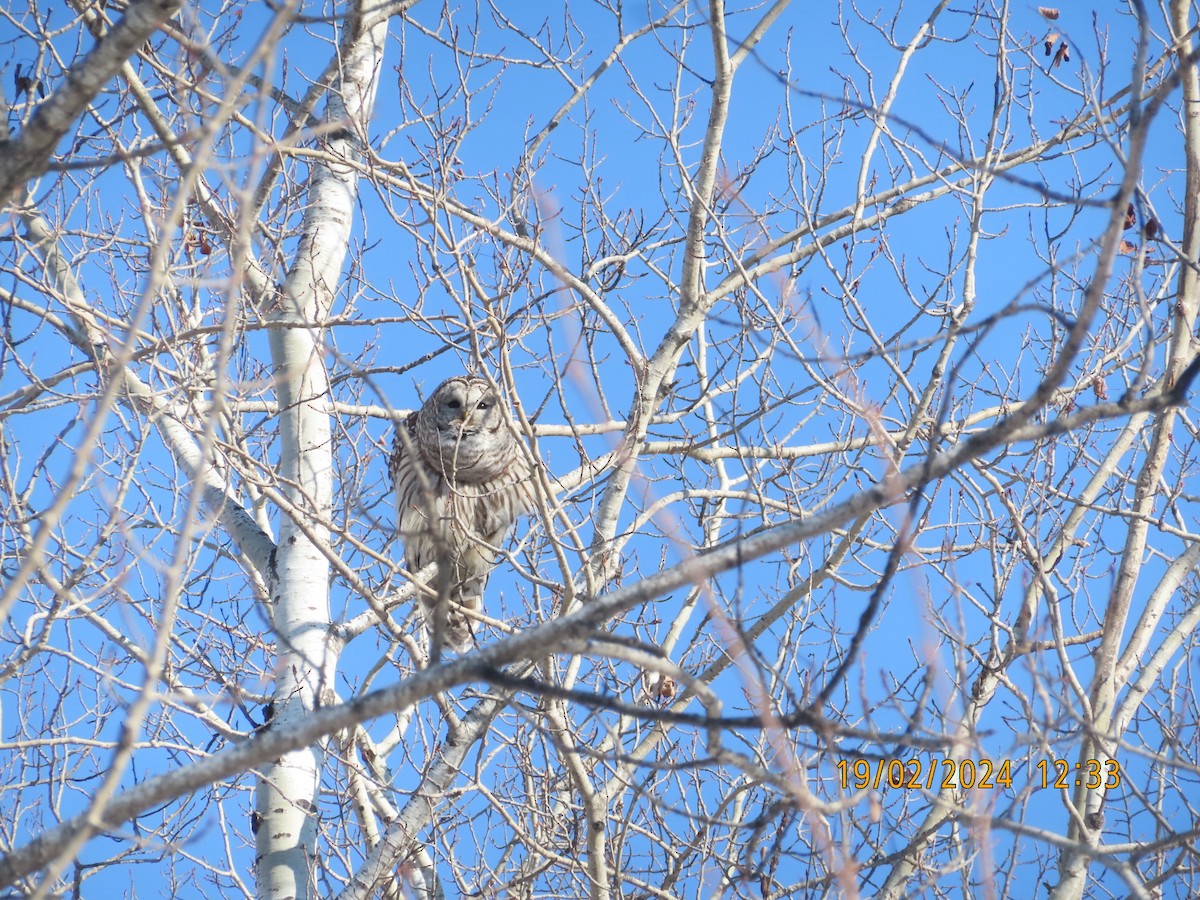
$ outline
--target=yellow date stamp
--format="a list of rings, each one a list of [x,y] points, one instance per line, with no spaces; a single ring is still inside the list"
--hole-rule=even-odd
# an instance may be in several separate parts
[[[934,790],[1013,788],[1013,762],[1008,759],[939,759],[859,758],[854,760],[842,759],[836,765],[841,789],[879,789]],[[1114,759],[1088,759],[1073,763],[1064,759],[1042,759],[1033,766],[1030,775],[1035,785],[1045,788],[1063,789],[1073,787],[1116,789],[1121,783],[1121,765]]]

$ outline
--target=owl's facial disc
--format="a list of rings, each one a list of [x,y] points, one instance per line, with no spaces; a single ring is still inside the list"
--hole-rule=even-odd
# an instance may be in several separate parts
[[[447,423],[445,429],[457,438],[477,434],[481,429],[488,412],[496,403],[491,391],[467,390],[465,397],[452,397],[446,401],[446,407],[454,413],[451,421]]]

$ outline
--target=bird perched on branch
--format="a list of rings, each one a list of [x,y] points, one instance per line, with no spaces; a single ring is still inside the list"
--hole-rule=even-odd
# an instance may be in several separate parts
[[[443,646],[463,653],[473,645],[472,612],[482,612],[483,588],[496,563],[499,547],[516,519],[533,507],[532,472],[522,446],[512,431],[497,391],[484,378],[462,375],[442,382],[420,409],[409,415],[397,429],[389,467],[398,505],[398,527],[405,546],[405,565],[414,573],[433,562],[439,563],[438,597],[423,590],[418,597],[432,641],[440,631]]]

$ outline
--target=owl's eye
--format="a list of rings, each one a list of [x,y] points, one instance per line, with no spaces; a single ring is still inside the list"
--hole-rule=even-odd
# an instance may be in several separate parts
[[[455,410],[462,408],[462,403],[458,398],[448,400],[446,404],[448,408]]]
[[[486,400],[482,400],[478,403],[477,408],[479,410],[485,410],[489,409],[491,405],[490,401]]]

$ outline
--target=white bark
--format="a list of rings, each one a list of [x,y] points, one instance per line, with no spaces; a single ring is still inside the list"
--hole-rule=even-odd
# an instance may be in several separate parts
[[[39,105],[37,112],[19,134],[6,141],[0,141],[0,205],[6,204],[14,188],[41,174],[56,145],[104,86],[161,25],[175,15],[183,5],[181,0],[135,0],[129,4],[123,17],[89,54],[72,67],[63,86]]]
[[[273,727],[289,731],[332,697],[341,646],[330,630],[329,563],[321,547],[328,542],[333,484],[329,388],[324,359],[323,326],[341,279],[357,200],[358,172],[351,166],[324,163],[313,166],[300,245],[272,315],[271,352],[280,412],[280,477],[292,507],[300,512],[281,520],[273,571],[272,604],[278,651]],[[257,893],[262,898],[311,897],[316,856],[316,819],[325,749],[316,744],[287,752],[263,773],[257,788]],[[381,17],[363,31],[364,8],[359,5],[347,20],[340,50],[342,64],[327,101],[325,119],[330,128],[327,150],[333,158],[356,156],[367,139],[389,21]]]
[[[1131,617],[1135,615],[1134,595],[1146,563],[1146,548],[1153,529],[1162,481],[1173,452],[1179,413],[1170,408],[1157,417],[1149,439],[1150,445],[1137,476],[1135,497],[1113,590],[1106,604],[1101,642],[1093,655],[1095,669],[1089,693],[1089,708],[1084,710],[1087,732],[1076,759],[1076,771],[1087,771],[1088,765],[1118,758],[1122,736],[1145,693],[1178,644],[1169,639],[1123,699],[1130,677],[1144,666],[1149,634],[1155,631],[1167,606],[1168,592],[1161,586],[1138,616],[1135,632],[1125,650],[1121,650]],[[1176,52],[1182,81],[1187,185],[1181,245],[1185,260],[1195,260],[1200,249],[1200,120],[1194,112],[1200,102],[1200,76],[1190,58],[1195,44],[1190,30],[1191,4],[1175,0],[1171,3],[1172,33],[1182,41]],[[1079,900],[1087,891],[1089,867],[1104,833],[1107,786],[1091,787],[1081,778],[1067,803],[1066,832],[1070,842],[1061,852],[1058,881],[1050,895],[1051,900]],[[1180,266],[1177,294],[1163,382],[1170,385],[1195,357],[1194,326],[1200,301],[1200,279],[1194,265]],[[1127,173],[1139,173],[1144,139],[1136,129],[1132,134]],[[1177,565],[1165,580],[1167,585],[1183,576]]]

